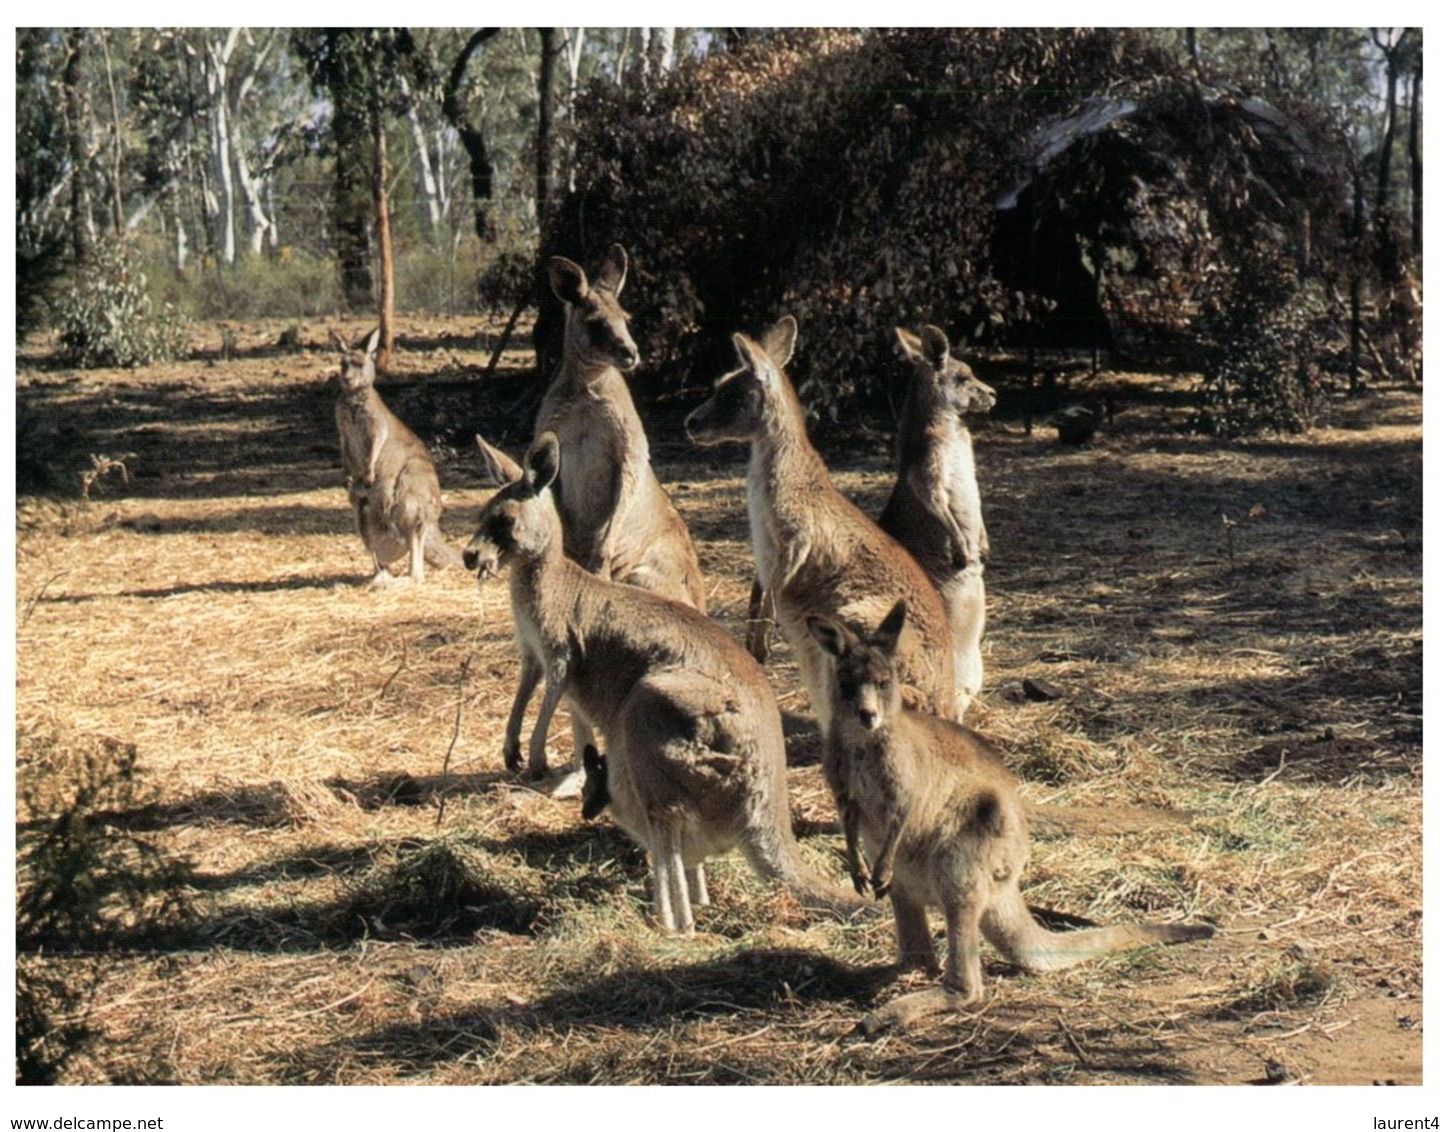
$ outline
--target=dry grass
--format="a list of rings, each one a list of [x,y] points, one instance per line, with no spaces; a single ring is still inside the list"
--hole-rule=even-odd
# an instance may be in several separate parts
[[[711,867],[716,900],[694,941],[662,939],[645,924],[644,856],[607,824],[524,788],[501,770],[500,743],[516,670],[505,592],[458,575],[376,593],[359,588],[369,566],[344,506],[326,395],[327,354],[273,352],[278,327],[240,329],[237,362],[78,375],[23,356],[19,398],[27,436],[44,438],[46,495],[22,495],[17,512],[17,745],[133,743],[154,799],[104,820],[189,864],[193,919],[184,938],[26,961],[94,985],[84,1020],[99,1036],[64,1072],[71,1082],[550,1083],[1178,1082],[1419,1080],[1422,961],[1420,421],[1417,400],[1386,391],[1312,437],[1226,445],[1180,435],[1149,379],[1120,377],[1130,411],[1095,448],[1073,453],[996,421],[979,432],[979,458],[992,542],[987,690],[973,722],[1004,746],[1039,817],[1030,899],[1098,920],[1209,918],[1223,929],[1214,942],[1118,957],[1050,977],[1025,978],[989,961],[987,1003],[908,1033],[865,1042],[851,1035],[861,1013],[921,979],[893,977],[890,922],[814,923],[732,857]],[[415,324],[400,363],[405,379],[385,394],[427,439],[441,440],[447,533],[460,540],[487,494],[464,445],[473,430],[515,442],[528,387],[512,373],[476,401],[465,382],[487,355],[459,326]],[[688,452],[667,422],[652,426],[656,463],[698,540],[714,613],[739,634],[750,575],[740,454]],[[808,856],[839,877],[839,839],[790,659],[779,646],[769,666],[790,719],[792,806]],[[889,487],[888,449],[831,455],[845,489],[874,509]],[[120,452],[130,476],[80,481],[98,454]],[[1020,689],[1034,675],[1064,690],[1063,700],[1033,704]],[[561,712],[552,749],[565,758],[568,722]]]

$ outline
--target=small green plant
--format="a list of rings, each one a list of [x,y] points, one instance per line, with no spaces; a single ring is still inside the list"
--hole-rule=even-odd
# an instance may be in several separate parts
[[[1316,424],[1325,405],[1329,354],[1326,343],[1334,338],[1326,327],[1329,306],[1319,285],[1300,281],[1287,258],[1261,250],[1233,270],[1211,273],[1197,331],[1205,356],[1202,403],[1197,425],[1202,430],[1221,435],[1238,435],[1265,429],[1286,432],[1301,432]]]
[[[58,301],[57,311],[63,357],[70,363],[82,367],[134,367],[171,359],[185,348],[185,322],[169,303],[156,310],[147,291],[146,278],[124,241],[98,245],[94,256]]]
[[[1227,1017],[1320,1008],[1342,990],[1342,980],[1326,960],[1290,953],[1280,958],[1276,965],[1248,988],[1247,992],[1222,1011]]]
[[[121,939],[172,932],[188,918],[191,904],[184,883],[189,863],[169,857],[144,840],[114,826],[112,816],[144,805],[137,774],[135,746],[107,738],[67,740],[57,734],[21,728],[17,736],[17,799],[18,803],[16,933],[17,1082],[52,1084],[68,1062],[96,1037],[86,1020],[101,972],[93,958],[77,958],[77,953],[102,949]]]
[[[363,919],[372,933],[440,936],[466,935],[486,925],[517,934],[531,932],[542,909],[541,895],[530,886],[523,870],[506,870],[486,852],[453,835],[429,842],[406,842],[383,855],[352,892],[346,906],[351,917]]]

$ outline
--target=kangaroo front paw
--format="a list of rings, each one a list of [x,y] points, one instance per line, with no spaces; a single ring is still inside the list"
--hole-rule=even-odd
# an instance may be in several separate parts
[[[503,756],[505,768],[512,773],[516,773],[521,769],[523,761],[520,742],[515,741],[505,745]]]
[[[890,892],[893,874],[891,870],[878,868],[873,873],[870,879],[871,890],[877,900],[882,899]]]

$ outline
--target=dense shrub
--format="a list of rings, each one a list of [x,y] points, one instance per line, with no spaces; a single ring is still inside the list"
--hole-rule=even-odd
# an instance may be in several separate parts
[[[342,308],[341,289],[335,262],[309,253],[288,249],[285,257],[271,258],[244,257],[231,269],[202,268],[182,275],[173,275],[166,286],[166,297],[197,320],[277,318],[313,318],[334,314]]]
[[[1243,258],[1231,269],[1211,271],[1207,277],[1201,315],[1196,328],[1201,340],[1204,383],[1197,425],[1206,431],[1231,435],[1267,429],[1297,433],[1316,424],[1325,404],[1326,375],[1332,364],[1329,308],[1323,288],[1317,281],[1302,279],[1281,257],[1268,252]]]
[[[1306,421],[1314,366],[1291,341],[1307,344],[1317,283],[1295,297],[1255,288],[1284,270],[1327,278],[1346,194],[1325,115],[1207,86],[1142,35],[1123,30],[915,29],[896,31],[813,30],[788,33],[688,63],[654,88],[594,85],[578,105],[576,192],[559,208],[542,250],[588,261],[617,239],[635,262],[626,298],[650,376],[667,392],[698,385],[731,363],[730,332],[758,330],[788,311],[802,323],[794,374],[808,409],[818,415],[879,402],[892,376],[891,328],[929,320],[943,326],[958,346],[1021,343],[1027,324],[1050,310],[1068,345],[1116,340],[1147,348],[1207,346],[1217,389],[1232,388],[1236,407],[1265,399],[1263,412],[1218,414],[1221,427]],[[543,302],[537,336],[544,357],[558,318],[552,300]],[[1219,315],[1229,308],[1263,326]]]
[[[87,1020],[101,969],[93,953],[110,945],[141,938],[163,937],[181,927],[192,913],[188,889],[189,863],[166,856],[149,842],[116,825],[118,816],[141,807],[154,796],[140,785],[135,746],[104,738],[71,737],[21,726],[17,732],[16,773],[18,824],[16,864],[16,1070],[18,1083],[53,1084],[65,1064],[96,1038]]]
[[[1150,84],[1173,65],[1139,37],[1122,32],[918,29],[873,33],[827,30],[798,32],[684,65],[660,87],[642,91],[596,85],[581,99],[576,196],[562,207],[545,249],[586,259],[616,238],[627,246],[638,268],[629,284],[640,347],[667,389],[704,377],[727,360],[731,330],[757,330],[786,311],[803,325],[795,373],[812,410],[829,413],[880,388],[880,374],[891,373],[890,328],[932,319],[957,337],[986,338],[1018,303],[987,265],[994,194],[1002,188],[1006,160],[1033,123],[1111,81],[1124,89]]]
[[[124,242],[102,243],[58,301],[57,312],[63,356],[71,363],[82,367],[135,367],[169,359],[181,352],[185,343],[184,321],[169,303],[157,310],[147,290],[146,278]]]

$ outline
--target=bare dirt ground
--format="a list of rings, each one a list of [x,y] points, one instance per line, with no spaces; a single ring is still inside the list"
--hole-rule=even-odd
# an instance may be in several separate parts
[[[710,866],[715,897],[694,940],[664,939],[647,925],[644,856],[607,823],[529,789],[501,768],[501,739],[516,672],[505,586],[449,574],[416,588],[362,589],[370,567],[346,508],[325,379],[334,369],[324,325],[302,326],[301,349],[276,348],[283,325],[234,327],[235,352],[131,372],[66,370],[39,344],[20,353],[17,743],[20,781],[64,778],[82,750],[134,744],[140,776],[133,803],[97,819],[182,863],[192,916],[163,931],[138,920],[103,949],[25,958],[24,965],[85,989],[70,1016],[96,1033],[62,1072],[65,1083],[804,1083],[1405,1084],[1422,1081],[1422,416],[1418,396],[1388,389],[1334,408],[1334,426],[1303,437],[1228,443],[1182,434],[1183,381],[1110,373],[1123,408],[1112,428],[1083,451],[994,418],[976,432],[990,538],[987,691],[971,722],[1002,745],[1037,813],[1030,900],[1101,921],[1206,918],[1221,928],[1215,940],[1112,958],[1049,977],[1024,977],[989,959],[987,1002],[906,1033],[865,1040],[852,1032],[864,1011],[922,980],[893,975],[891,922],[820,923],[755,879],[737,856]],[[438,452],[449,536],[461,543],[488,494],[468,445],[474,430],[519,448],[531,389],[521,358],[479,392],[486,355],[475,323],[405,320],[403,350],[382,395]],[[741,452],[688,450],[672,406],[648,409],[656,466],[696,536],[715,616],[740,633],[750,572]],[[844,883],[841,842],[791,658],[778,644],[769,667],[789,716],[793,817],[809,858]],[[827,451],[843,489],[874,514],[890,489],[890,438],[859,432]],[[48,813],[22,789],[21,834],[43,828]],[[1036,703],[1022,693],[1027,677],[1055,685],[1062,698]],[[568,758],[567,718],[558,716],[554,762]]]

